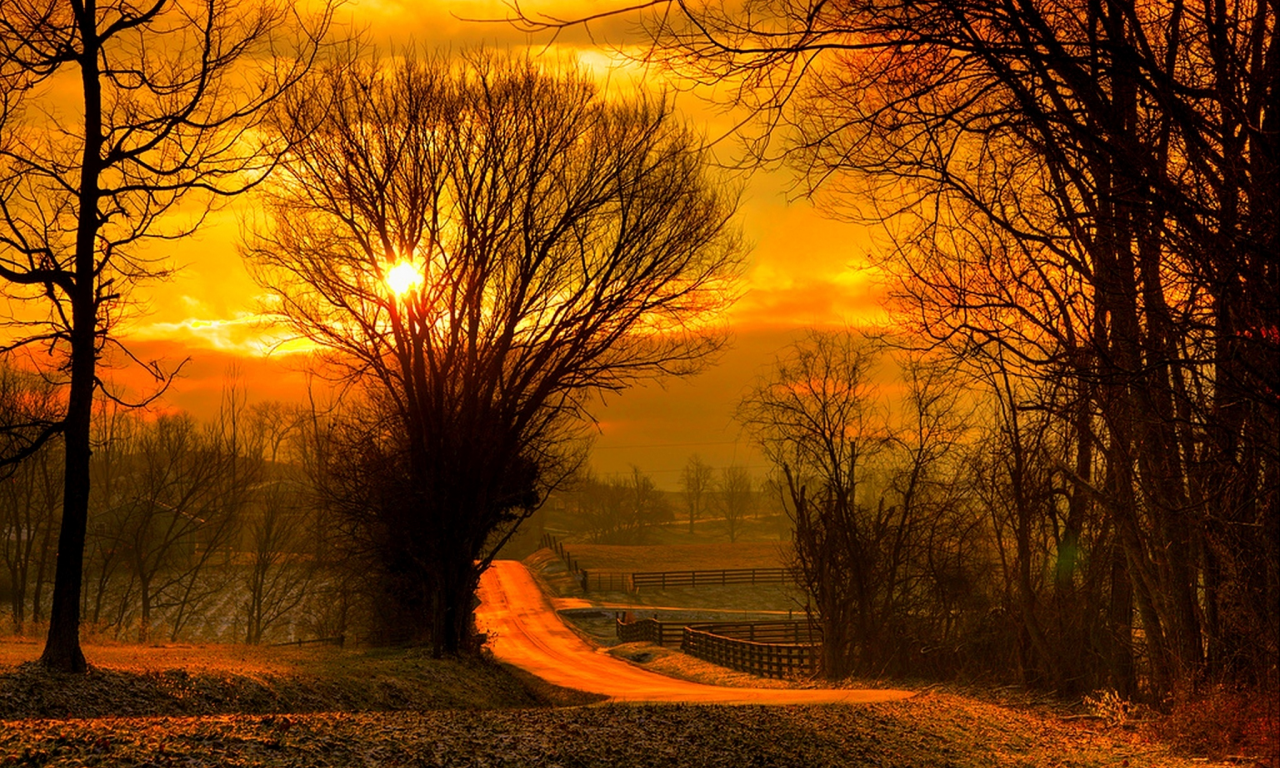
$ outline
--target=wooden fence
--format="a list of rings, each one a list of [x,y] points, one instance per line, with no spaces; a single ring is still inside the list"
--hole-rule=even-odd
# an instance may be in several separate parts
[[[790,582],[790,574],[786,568],[750,568],[742,569],[679,571],[649,572],[639,572],[631,574],[633,588],[637,591],[643,587],[658,588],[707,586],[782,583]]]
[[[683,630],[687,627],[729,638],[765,643],[798,644],[818,644],[822,641],[820,627],[808,621],[800,620],[781,620],[746,622],[679,622],[644,619],[632,622],[616,621],[616,636],[624,642],[650,642],[670,647],[680,646],[683,641]]]
[[[776,677],[811,676],[817,673],[820,650],[819,645],[765,643],[731,638],[686,627],[683,631],[681,650],[685,653],[721,666],[765,677]]]
[[[684,627],[686,623],[668,622],[663,622],[652,619],[644,619],[639,621],[629,622],[616,621],[616,633],[618,638],[624,642],[648,642],[660,645],[675,647],[680,645]]]
[[[792,578],[786,568],[758,568],[648,572],[629,573],[601,571],[590,571],[581,567],[580,561],[552,534],[544,533],[540,543],[555,552],[565,564],[571,575],[585,592],[598,591],[615,591],[634,592],[643,587],[663,589],[681,587],[745,585],[788,583]]]
[[[630,592],[634,591],[630,573],[616,572],[591,571],[581,570],[579,580],[585,591],[601,591]]]
[[[819,625],[803,620],[776,620],[774,621],[740,622],[703,622],[687,624],[690,628],[724,637],[767,643],[800,644],[814,645],[821,642],[821,633]]]
[[[335,645],[341,647],[345,646],[345,635],[340,635],[334,637],[299,640],[271,643],[269,647],[299,646],[303,645],[318,644]]]

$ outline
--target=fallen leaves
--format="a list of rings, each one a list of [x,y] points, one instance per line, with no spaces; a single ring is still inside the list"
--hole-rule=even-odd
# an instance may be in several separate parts
[[[247,715],[16,721],[0,726],[0,765],[237,766],[547,766],[608,768],[626,766],[904,766],[1111,766],[1129,758],[1145,766],[1189,766],[1149,744],[949,695],[926,694],[909,701],[867,706],[840,705],[783,707],[662,705],[605,705],[556,709]]]

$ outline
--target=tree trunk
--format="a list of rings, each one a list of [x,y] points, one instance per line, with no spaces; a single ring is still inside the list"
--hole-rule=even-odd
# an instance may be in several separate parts
[[[41,662],[47,668],[64,672],[83,673],[87,667],[80,645],[80,597],[90,489],[90,424],[94,383],[93,296],[89,293],[88,310],[83,311],[78,301],[75,307],[76,327],[72,334],[72,377],[65,431],[65,458],[64,504],[55,570],[49,630]]]
[[[59,538],[49,632],[41,661],[45,667],[66,672],[84,673],[86,667],[79,636],[83,560],[90,495],[90,477],[92,401],[96,384],[97,302],[95,252],[99,223],[98,212],[102,135],[102,95],[99,80],[99,46],[95,0],[87,0],[79,10],[77,24],[83,48],[79,60],[84,100],[84,144],[82,156],[74,266],[75,279],[68,296],[71,304],[70,355],[70,381],[67,410],[64,423],[65,463],[62,523]]]

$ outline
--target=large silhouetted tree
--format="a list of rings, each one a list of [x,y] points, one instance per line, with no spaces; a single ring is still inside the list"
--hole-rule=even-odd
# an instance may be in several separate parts
[[[303,18],[290,3],[273,0],[214,0],[196,4],[157,0],[139,3],[116,0],[15,0],[0,7],[0,283],[15,310],[8,320],[12,333],[0,342],[0,350],[41,349],[53,357],[47,371],[66,388],[64,413],[25,431],[20,447],[5,459],[17,459],[59,433],[65,444],[65,479],[52,612],[43,663],[51,668],[82,672],[86,666],[79,644],[80,592],[89,496],[90,431],[95,393],[104,392],[96,370],[106,347],[117,342],[111,332],[139,282],[163,277],[171,267],[144,255],[144,241],[177,238],[195,230],[213,203],[259,182],[285,147],[279,138],[256,130],[266,107],[297,82],[312,61],[329,20],[329,5],[321,2],[317,17]]]
[[[389,575],[416,588],[391,594],[420,601],[403,606],[414,639],[432,642],[437,653],[457,652],[472,631],[472,602],[477,579],[501,543],[577,461],[565,451],[586,415],[587,397],[642,378],[696,371],[724,342],[715,318],[734,296],[742,249],[730,221],[736,198],[709,170],[698,137],[674,118],[670,102],[656,98],[605,96],[576,67],[547,68],[524,59],[475,52],[455,59],[404,52],[397,60],[362,58],[326,70],[302,96],[282,104],[275,128],[296,145],[247,251],[283,322],[332,353],[331,360],[364,386],[369,407],[363,463],[376,454],[385,486],[369,489],[365,524]]]

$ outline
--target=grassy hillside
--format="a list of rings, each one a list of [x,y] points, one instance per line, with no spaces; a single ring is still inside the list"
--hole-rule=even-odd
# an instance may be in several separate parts
[[[84,676],[53,675],[34,663],[41,646],[30,640],[0,640],[0,721],[34,717],[77,718],[110,716],[205,715],[228,713],[277,713],[509,708],[541,705],[556,693],[547,686],[534,686],[500,666],[482,661],[432,659],[426,651],[415,649],[346,649],[317,646],[285,648],[207,645],[142,646],[136,645],[85,646],[85,653],[93,669]]]

